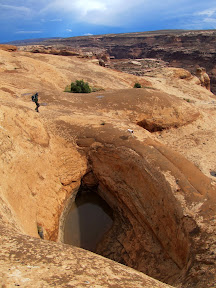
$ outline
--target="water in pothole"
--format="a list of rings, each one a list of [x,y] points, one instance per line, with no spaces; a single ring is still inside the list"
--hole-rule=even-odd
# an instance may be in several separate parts
[[[90,191],[82,193],[79,192],[74,203],[72,205],[68,214],[66,218],[65,224],[64,235],[64,243],[73,245],[79,247],[83,248],[90,251],[95,252],[97,245],[101,240],[104,235],[111,227],[113,222],[112,217],[112,210],[108,205],[97,193]]]

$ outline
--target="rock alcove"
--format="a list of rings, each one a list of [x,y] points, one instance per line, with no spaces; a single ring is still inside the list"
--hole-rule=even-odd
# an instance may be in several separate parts
[[[143,155],[125,147],[115,147],[111,145],[105,145],[93,150],[89,152],[89,164],[90,170],[82,179],[82,183],[76,197],[76,205],[80,206],[79,201],[85,201],[89,196],[94,198],[97,194],[106,202],[107,212],[109,220],[102,225],[103,230],[100,236],[93,245],[88,247],[80,238],[73,240],[75,245],[81,247],[128,266],[169,284],[176,284],[186,270],[190,257],[190,233],[198,233],[197,227],[195,221],[190,217],[184,216],[181,207],[173,194],[172,190],[163,174],[153,163],[155,159],[149,159],[153,150],[146,147]],[[81,221],[89,221],[87,214]],[[90,230],[86,222],[87,227],[86,230]],[[162,159],[157,160],[157,164]],[[78,200],[83,197],[84,200]]]

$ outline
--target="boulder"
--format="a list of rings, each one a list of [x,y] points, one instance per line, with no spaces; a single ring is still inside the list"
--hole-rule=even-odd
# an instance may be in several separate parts
[[[206,74],[206,69],[202,67],[198,67],[196,70],[196,75],[200,81],[200,85],[204,87],[208,90],[210,91],[210,79],[207,73]]]

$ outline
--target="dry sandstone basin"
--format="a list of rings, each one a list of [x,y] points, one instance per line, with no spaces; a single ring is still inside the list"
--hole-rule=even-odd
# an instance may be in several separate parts
[[[216,287],[215,263],[216,224],[215,217],[216,195],[215,186],[216,156],[215,152],[216,98],[211,92],[200,86],[199,80],[183,69],[165,68],[148,77],[139,77],[101,67],[85,59],[55,55],[33,54],[26,52],[9,52],[0,50],[0,138],[0,149],[1,153],[0,166],[1,175],[0,196],[1,235],[0,270],[2,287],[168,287]],[[89,188],[102,197],[112,209],[113,217],[113,225],[98,244],[96,254],[79,248],[62,243],[66,215],[71,203],[75,200],[78,190],[83,186]],[[90,94],[74,94],[63,92],[66,86],[76,79],[83,79],[100,90]],[[31,95],[39,91],[40,113],[35,113]],[[39,239],[37,227],[42,225],[45,239]],[[140,82],[144,88],[132,89],[135,82]]]

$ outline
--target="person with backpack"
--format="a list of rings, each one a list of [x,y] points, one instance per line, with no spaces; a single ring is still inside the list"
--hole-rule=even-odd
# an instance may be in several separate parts
[[[32,97],[32,101],[35,102],[36,106],[35,110],[37,111],[35,112],[39,112],[38,107],[39,109],[40,105],[38,102],[38,92],[36,92]]]

